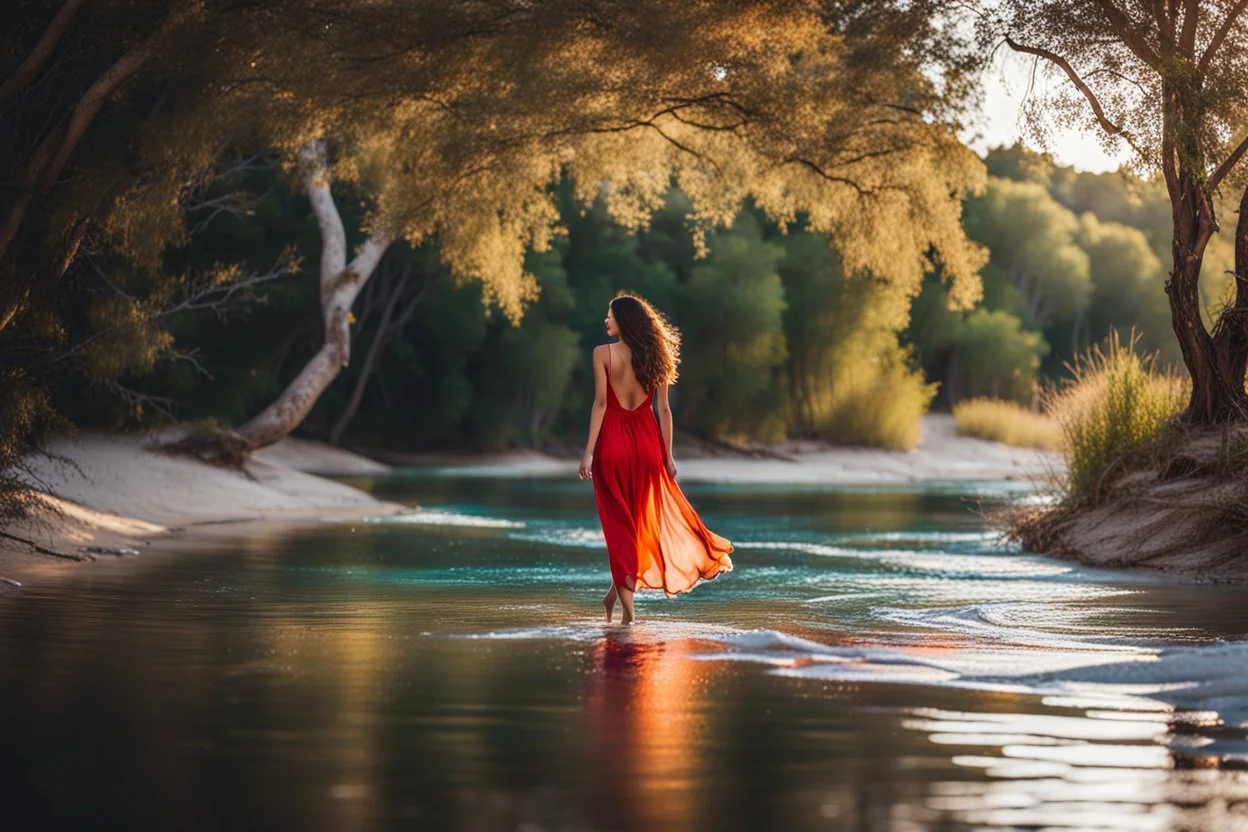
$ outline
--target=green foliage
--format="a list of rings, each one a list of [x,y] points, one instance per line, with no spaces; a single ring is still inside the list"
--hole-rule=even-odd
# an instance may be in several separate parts
[[[1062,450],[1067,466],[1065,489],[1068,500],[1099,500],[1105,486],[1116,476],[1147,462],[1164,437],[1165,430],[1182,409],[1188,392],[1186,381],[1173,374],[1156,372],[1152,358],[1141,357],[1132,344],[1112,335],[1106,345],[1095,347],[1077,361],[1074,378],[1046,395],[1045,409],[1057,420],[1062,432]]]
[[[957,341],[960,370],[964,379],[959,391],[969,397],[988,396],[1028,405],[1032,401],[1041,359],[1049,350],[1039,333],[1024,330],[1019,319],[1005,312],[977,309],[966,317]]]
[[[776,440],[784,435],[781,376],[786,350],[782,318],[786,305],[784,289],[776,270],[784,251],[780,245],[763,241],[759,225],[751,213],[742,213],[730,229],[711,237],[707,259],[695,267],[687,284],[683,288],[679,321],[687,342],[696,346],[687,350],[682,365],[681,393],[687,422],[711,437],[724,440],[745,437]]]
[[[1013,446],[1051,450],[1060,448],[1061,434],[1058,424],[1050,417],[1013,402],[990,398],[976,398],[960,401],[953,409],[959,434],[999,442]]]
[[[968,234],[988,247],[993,271],[985,273],[985,283],[992,275],[996,283],[1009,285],[1016,293],[1017,302],[1008,304],[998,299],[996,307],[1025,319],[1030,324],[1042,326],[1058,321],[1070,321],[1082,314],[1091,296],[1092,285],[1087,254],[1077,245],[1078,219],[1051,197],[1043,185],[991,178],[985,194],[968,199],[965,222]]]
[[[925,413],[935,387],[925,383],[921,372],[912,370],[909,354],[899,347],[894,310],[897,300],[869,276],[846,277],[841,260],[825,235],[797,232],[784,237],[786,253],[779,266],[788,304],[784,323],[789,346],[789,383],[790,429],[794,434],[818,436],[834,443],[909,448],[918,442],[918,419]]]
[[[936,385],[925,382],[922,372],[914,369],[910,352],[894,342],[875,354],[854,350],[838,367],[831,386],[832,392],[825,406],[825,413],[820,424],[820,436],[838,444],[870,446],[902,450],[915,448],[921,437],[920,422],[936,392]]]
[[[1138,347],[1148,352],[1158,353],[1163,363],[1179,364],[1181,358],[1170,324],[1170,312],[1164,289],[1164,274],[1162,265],[1149,245],[1146,235],[1140,230],[1114,222],[1102,222],[1094,214],[1086,213],[1081,217],[1080,244],[1087,253],[1095,279],[1095,291],[1085,327],[1095,340],[1101,340],[1112,331],[1124,335],[1133,330],[1139,333]]]

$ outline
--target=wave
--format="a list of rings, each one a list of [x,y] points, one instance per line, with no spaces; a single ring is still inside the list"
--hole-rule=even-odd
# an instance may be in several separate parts
[[[362,522],[381,525],[417,525],[515,529],[527,527],[524,522],[486,516],[468,514],[445,510],[419,509],[413,512],[404,514],[373,516],[362,518]]]
[[[522,533],[513,533],[508,536],[513,540],[559,546],[578,548],[606,548],[605,538],[599,528],[577,528],[556,528],[536,529]]]
[[[1226,642],[1150,650],[1130,645],[1104,646],[1082,641],[1040,650],[1017,651],[876,646],[828,646],[777,631],[764,630],[713,637],[724,649],[693,656],[699,660],[751,661],[771,667],[770,672],[789,677],[851,682],[902,682],[1041,695],[1048,705],[1134,711],[1156,709],[1157,703],[1187,715],[1173,717],[1174,721],[1205,723],[1213,720],[1248,731],[1248,642]]]
[[[1071,565],[1015,554],[970,554],[902,548],[880,549],[801,541],[745,541],[733,542],[740,551],[759,550],[787,551],[823,557],[875,561],[899,569],[955,575],[1005,577],[1043,577],[1063,575],[1074,571]],[[976,536],[975,541],[984,540]]]

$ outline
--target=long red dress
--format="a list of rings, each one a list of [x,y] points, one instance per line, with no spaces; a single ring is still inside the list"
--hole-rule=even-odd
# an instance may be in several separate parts
[[[623,408],[615,394],[607,372],[607,407],[595,448],[591,470],[596,501],[606,543],[614,583],[630,589],[645,588],[663,589],[668,595],[689,591],[701,579],[711,579],[732,569],[732,543],[707,528],[666,469],[661,432],[653,408],[653,389],[639,406],[631,410]]]

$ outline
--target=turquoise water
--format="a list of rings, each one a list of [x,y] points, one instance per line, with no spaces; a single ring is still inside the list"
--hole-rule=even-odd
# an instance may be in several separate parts
[[[599,620],[609,573],[588,485],[579,481],[439,476],[426,473],[375,481],[375,494],[422,506],[411,516],[317,523],[279,536],[227,540],[204,552],[145,551],[140,557],[94,564],[0,600],[0,726],[8,748],[0,760],[4,821],[19,829],[606,830],[695,829],[1248,829],[1248,613],[1240,588],[1184,586],[1153,578],[1094,571],[1014,551],[999,540],[988,518],[1018,491],[1005,484],[859,489],[687,486],[708,525],[736,542],[736,570],[676,600],[639,595],[637,626],[606,628]]]

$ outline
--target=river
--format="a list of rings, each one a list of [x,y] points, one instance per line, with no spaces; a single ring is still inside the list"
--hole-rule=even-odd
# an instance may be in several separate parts
[[[1144,830],[1248,828],[1248,608],[1241,588],[1185,585],[1155,577],[1098,571],[1018,552],[1001,541],[990,518],[1019,491],[1007,483],[937,483],[900,489],[690,485],[686,490],[710,527],[735,541],[735,570],[677,599],[641,594],[634,628],[604,627],[599,602],[609,580],[589,484],[567,479],[451,476],[425,470],[372,481],[376,495],[421,506],[410,516],[315,523],[278,535],[225,537],[196,551],[154,548],[137,557],[95,563],[0,600],[0,726],[7,746],[0,765],[1,827],[18,829],[565,830],[960,829],[1023,828]]]

